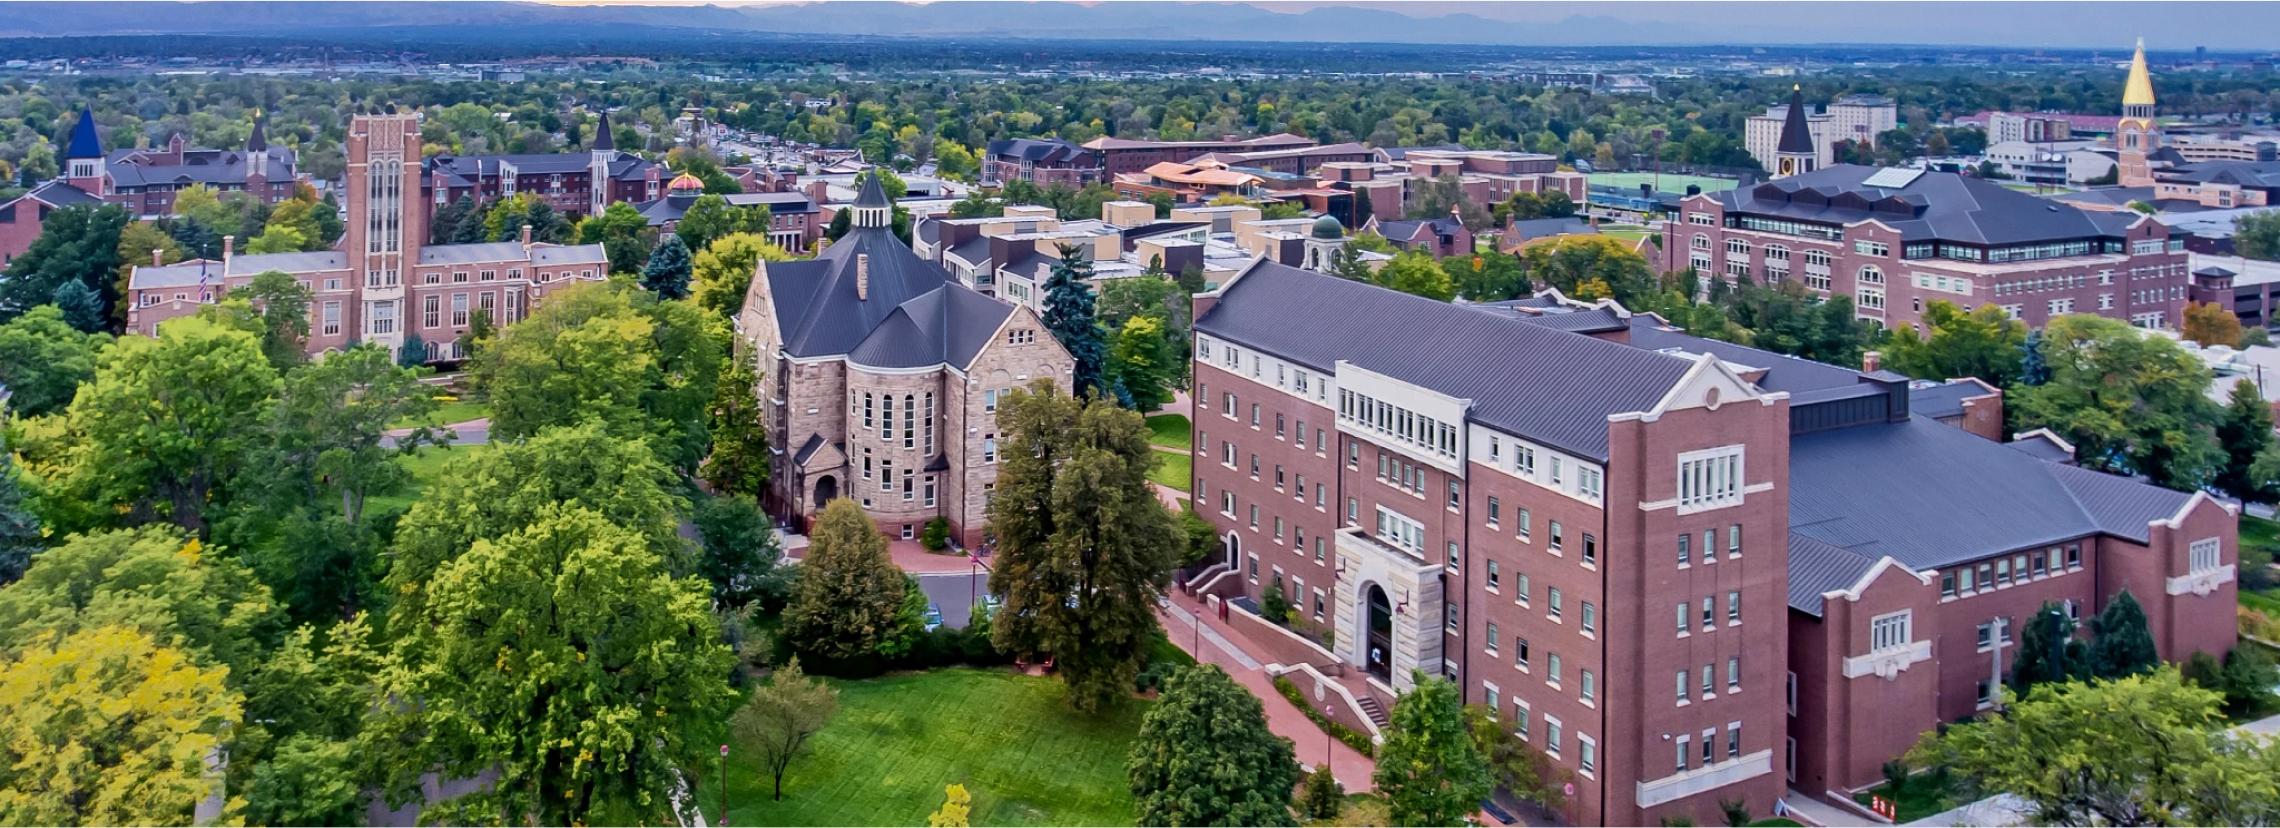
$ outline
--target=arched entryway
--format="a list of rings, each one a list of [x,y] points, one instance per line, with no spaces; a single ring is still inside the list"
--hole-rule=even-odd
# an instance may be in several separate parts
[[[1377,584],[1370,584],[1366,592],[1365,633],[1365,671],[1383,680],[1391,681],[1392,609],[1385,591]]]
[[[820,511],[838,496],[835,476],[826,474],[820,477],[815,484],[814,493],[814,499],[811,504],[811,510]]]
[[[1240,571],[1241,567],[1240,556],[1240,544],[1238,535],[1234,532],[1230,531],[1222,537],[1223,550],[1225,557],[1225,564],[1232,570]]]

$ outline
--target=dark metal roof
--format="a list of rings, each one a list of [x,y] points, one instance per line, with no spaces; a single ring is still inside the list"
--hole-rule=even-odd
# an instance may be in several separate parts
[[[1789,536],[1788,577],[1788,603],[1793,608],[1820,618],[1824,608],[1823,595],[1828,592],[1851,588],[1875,563],[1876,559],[1817,539],[1808,535],[1792,531]]]
[[[741,193],[720,195],[728,205],[739,207],[766,206],[773,215],[786,215],[815,213],[818,209],[806,194],[798,192],[780,192],[776,193]],[[636,205],[636,209],[644,216],[650,226],[657,226],[677,221],[705,194],[683,192]]]
[[[611,133],[608,118],[607,109],[600,110],[595,139],[589,147],[594,151],[614,151],[614,138]]]
[[[2072,464],[2075,459],[2070,449],[2045,434],[2037,433],[2018,437],[2004,446],[2047,462],[2066,464]]]
[[[1012,306],[979,294],[954,281],[938,266],[919,257],[886,227],[855,228],[813,260],[768,263],[766,273],[786,352],[795,357],[845,356],[875,367],[917,367],[946,361],[963,366],[1012,311]],[[867,296],[857,296],[858,259],[867,259]]]
[[[1631,346],[1656,351],[1674,350],[1689,353],[1708,353],[1732,365],[1765,369],[1765,374],[1754,381],[1763,390],[1795,394],[1831,389],[1847,389],[1860,386],[1865,382],[1859,372],[1838,366],[1691,335],[1672,327],[1655,315],[1642,313],[1632,316],[1630,338]]]
[[[1994,393],[1976,382],[1966,379],[1935,385],[1911,388],[1909,403],[1910,411],[1916,415],[1939,419],[1958,417],[1964,413],[1963,403],[1965,399],[1984,396]]]
[[[266,117],[257,115],[252,127],[247,143],[246,148],[249,152],[258,153],[267,150],[267,143],[265,135],[265,129]]]
[[[1582,457],[1606,460],[1608,415],[1651,409],[1693,365],[1687,360],[1262,260],[1237,277],[1196,325],[1196,330],[1330,374],[1338,360],[1472,402],[1469,419]]]
[[[2172,516],[2190,496],[2124,478],[2047,462],[1927,418],[1915,417],[1901,422],[1816,431],[1792,437],[1790,474],[1791,531],[1870,558],[1888,555],[1914,570],[1930,569],[2100,533],[2145,543],[2150,520]]]
[[[2142,217],[2132,214],[2086,211],[2066,203],[2014,191],[1988,181],[1952,173],[1926,171],[1898,187],[1881,187],[1864,183],[1881,168],[1845,164],[1712,195],[1728,212],[1836,225],[1872,219],[1896,229],[1906,241],[1941,240],[1984,245],[2001,245],[2117,236]]]
[[[1605,306],[1580,308],[1551,301],[1548,296],[1505,301],[1467,304],[1463,306],[1510,317],[1559,330],[1583,333],[1602,333],[1622,330],[1631,324],[1615,308]]]
[[[23,197],[57,207],[102,204],[101,198],[56,178],[31,189]]]
[[[1006,158],[1035,163],[1057,163],[1085,161],[1098,166],[1098,158],[1092,151],[1074,143],[1057,139],[1008,138],[990,142],[987,146],[987,154],[993,158]]]
[[[879,176],[875,170],[870,174],[862,176],[864,181],[853,206],[858,207],[889,207],[893,204],[884,192]]]
[[[1778,140],[1777,154],[1790,154],[1817,155],[1809,128],[1800,86],[1794,84],[1784,123]]]
[[[439,173],[449,177],[451,186],[469,186],[481,178],[500,175],[502,164],[511,164],[519,174],[580,174],[590,172],[593,152],[577,153],[550,153],[467,156],[438,156],[425,160],[423,169],[430,177]],[[633,155],[601,149],[596,149],[610,154],[607,164],[607,176],[614,180],[633,180],[646,179],[648,170],[656,163]]]
[[[1577,234],[1597,234],[1599,229],[1580,217],[1564,217],[1515,220],[1509,224],[1510,241],[1525,241],[1540,238]]]
[[[2280,162],[2263,162],[2228,160],[2212,160],[2175,166],[2163,172],[2159,177],[2164,181],[2231,184],[2253,189],[2265,189],[2280,188]]]

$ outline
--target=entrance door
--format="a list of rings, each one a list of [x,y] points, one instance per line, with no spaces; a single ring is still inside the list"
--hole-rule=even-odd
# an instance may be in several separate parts
[[[1365,649],[1365,670],[1383,680],[1390,681],[1390,664],[1392,611],[1389,600],[1381,587],[1373,583],[1368,589],[1367,600]]]
[[[1230,531],[1223,538],[1223,548],[1225,555],[1225,563],[1230,570],[1239,572],[1241,568],[1239,536],[1234,532]]]
[[[819,512],[838,496],[835,477],[831,475],[822,475],[815,485],[814,500],[811,505],[814,510]]]

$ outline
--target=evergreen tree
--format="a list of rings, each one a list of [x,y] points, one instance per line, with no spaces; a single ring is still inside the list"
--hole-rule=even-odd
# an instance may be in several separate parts
[[[0,443],[0,587],[13,583],[29,568],[33,556],[44,547],[41,538],[39,518],[25,505],[23,490],[12,454]]]
[[[2123,589],[2093,621],[2094,642],[2090,652],[2090,664],[2096,678],[2110,679],[2141,674],[2154,669],[2159,663],[2156,646],[2152,639],[2147,619],[2140,605],[2127,589]]]
[[[1216,665],[1201,664],[1182,669],[1167,680],[1157,704],[1147,712],[1126,764],[1140,825],[1289,825],[1292,790],[1299,776],[1291,741],[1269,731],[1260,700],[1235,682]]]
[[[426,343],[417,331],[413,330],[407,333],[396,360],[398,365],[405,368],[418,369],[425,365],[427,353]]]
[[[688,248],[679,235],[667,235],[655,248],[642,273],[641,286],[666,299],[679,299],[688,297],[692,268],[692,261]]]
[[[120,301],[114,276],[120,264],[118,248],[121,235],[129,220],[124,207],[108,205],[63,207],[48,213],[41,223],[41,232],[27,250],[7,263],[0,284],[0,317],[11,318],[35,306],[52,302],[58,289],[69,282],[78,282],[98,295],[98,318],[109,319],[111,309]]]
[[[93,333],[105,330],[103,312],[98,295],[83,282],[73,280],[64,283],[53,292],[52,302],[63,314],[65,322],[81,332]]]
[[[993,641],[1001,652],[1024,656],[1050,654],[1069,689],[1069,701],[1081,711],[1094,711],[1130,693],[1157,628],[1154,608],[1166,585],[1183,535],[1147,483],[1155,457],[1143,417],[1098,398],[1086,404],[1042,380],[1029,389],[1013,391],[1002,400],[997,418],[1004,438],[996,496],[988,507],[989,526],[1000,544],[989,587],[1006,600],[993,628]]]
[[[2010,678],[2010,685],[2022,695],[2033,685],[2046,682],[2060,682],[2086,677],[2089,667],[2087,646],[2074,637],[2076,624],[2058,603],[2046,601],[2029,620],[2021,636],[2021,644]]]
[[[1457,686],[1445,680],[1413,672],[1415,687],[1397,701],[1378,753],[1374,782],[1390,808],[1393,824],[1413,826],[1455,825],[1476,812],[1493,785],[1489,767],[1477,750],[1465,724]]]
[[[827,504],[811,530],[810,546],[803,560],[799,582],[784,616],[784,634],[798,651],[837,662],[859,659],[897,648],[897,642],[917,632],[907,628],[901,610],[910,583],[889,557],[886,539],[855,501],[842,497]]]
[[[439,245],[454,243],[458,227],[470,213],[478,212],[472,196],[463,195],[435,211],[431,218],[429,244]]]
[[[1081,247],[1062,246],[1060,259],[1053,267],[1047,283],[1043,321],[1047,328],[1070,353],[1074,361],[1073,387],[1079,395],[1094,396],[1105,390],[1102,379],[1106,350],[1102,334],[1095,321],[1094,295],[1087,283],[1092,277],[1091,264]]]
[[[2044,347],[2045,341],[2041,329],[2035,329],[2028,333],[2022,345],[2023,354],[2021,362],[2020,382],[2029,386],[2041,385],[2051,380],[2051,369],[2045,360]]]
[[[2275,447],[2274,417],[2256,385],[2248,379],[2242,379],[2235,384],[2227,407],[2217,427],[2217,441],[2225,453],[2224,463],[2216,477],[2217,487],[2247,502],[2272,502],[2276,497],[2275,486],[2279,481],[2258,478],[2252,471],[2256,458]]]
[[[457,244],[479,243],[490,240],[487,219],[490,211],[482,208],[480,204],[471,204],[469,209],[459,219],[451,229],[450,243]]]

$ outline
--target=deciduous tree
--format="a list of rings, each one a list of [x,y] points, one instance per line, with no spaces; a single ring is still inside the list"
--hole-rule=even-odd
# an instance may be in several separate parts
[[[1916,378],[1935,380],[1972,377],[2006,389],[2020,379],[2028,326],[2011,318],[1999,307],[1989,303],[1967,313],[1948,301],[1934,300],[1924,309],[1923,322],[1929,336],[1920,336],[1913,327],[1900,326],[1883,349],[1887,364],[1897,372]]]
[[[2184,311],[2182,326],[2182,337],[2206,347],[2219,345],[2230,348],[2240,346],[2243,330],[2238,318],[2230,309],[2216,303],[2189,302]]]
[[[1219,666],[1204,664],[1187,667],[1168,678],[1157,703],[1146,713],[1126,765],[1140,825],[1281,825],[1291,821],[1291,795],[1299,776],[1291,741],[1269,731],[1259,699],[1235,683]]]
[[[1474,746],[1489,770],[1494,785],[1525,801],[1534,802],[1555,810],[1563,806],[1565,801],[1562,785],[1567,773],[1531,744],[1517,735],[1513,723],[1485,705],[1469,705],[1464,708],[1465,726]]]
[[[1166,338],[1161,322],[1145,315],[1128,318],[1111,345],[1105,372],[1115,386],[1124,389],[1137,411],[1152,411],[1172,400],[1177,384],[1179,367],[1186,357],[1184,350],[1175,350],[1173,343]]]
[[[2235,384],[2216,430],[2217,443],[2225,453],[2224,462],[2214,481],[2218,487],[2240,499],[2250,502],[2272,502],[2280,497],[2280,480],[2258,476],[2254,468],[2257,458],[2275,449],[2274,418],[2270,408],[2256,384],[2245,378]]]
[[[110,339],[106,335],[82,332],[70,325],[59,308],[41,305],[0,325],[0,384],[9,390],[8,407],[24,415],[35,416],[57,412],[69,404],[81,384],[94,377],[99,352]]]
[[[739,354],[723,363],[724,374],[720,379],[708,413],[710,419],[711,449],[700,468],[700,476],[719,491],[756,498],[762,495],[768,483],[770,455],[757,389],[758,380],[752,358]]]
[[[1374,782],[1390,806],[1393,824],[1408,826],[1454,825],[1476,812],[1482,799],[1490,793],[1493,782],[1488,765],[1480,755],[1465,724],[1458,690],[1452,682],[1416,673],[1413,688],[1396,702],[1378,754]]]
[[[1456,296],[1455,284],[1441,264],[1423,251],[1412,250],[1401,253],[1372,275],[1372,281],[1381,286],[1398,291],[1441,301],[1449,301]]]
[[[97,503],[128,508],[130,520],[165,519],[198,533],[204,531],[212,511],[227,504],[228,485],[260,438],[258,430],[246,427],[249,417],[267,407],[280,383],[253,335],[199,319],[182,319],[163,325],[158,338],[128,337],[105,349],[97,373],[80,391],[68,410],[72,427],[84,437],[85,464]]]
[[[660,301],[618,285],[582,285],[552,294],[531,317],[501,331],[475,360],[476,377],[492,401],[493,436],[511,440],[529,436],[545,428],[595,419],[622,439],[649,437],[651,446],[678,469],[695,469],[707,440],[706,408],[713,396],[725,353],[724,323],[685,302]]]
[[[1153,605],[1165,587],[1182,534],[1146,481],[1155,457],[1142,416],[1104,400],[1078,401],[1045,381],[1002,397],[998,419],[1004,439],[996,494],[988,509],[991,531],[998,539],[998,563],[991,576],[991,589],[1006,599],[992,632],[999,651],[1025,655],[1051,654],[1076,709],[1093,712],[1127,695],[1146,656],[1147,644],[1157,628]]]
[[[783,778],[789,766],[804,750],[812,736],[823,729],[838,712],[837,688],[805,675],[796,656],[772,675],[768,682],[755,688],[751,696],[735,714],[731,724],[739,743],[752,746],[760,752],[762,765],[771,776],[773,799],[781,801]],[[951,786],[961,795],[964,790]]]
[[[702,554],[697,569],[712,585],[714,601],[725,607],[740,608],[771,593],[780,593],[780,575],[776,569],[780,551],[774,527],[753,497],[738,495],[724,495],[700,500],[693,518],[701,538]]]
[[[909,583],[889,555],[886,540],[856,502],[842,497],[827,504],[810,531],[810,545],[803,559],[798,583],[784,616],[784,632],[796,650],[834,661],[849,661],[902,650],[917,631],[902,612]]]
[[[758,263],[762,261],[776,262],[793,260],[796,256],[755,233],[732,233],[716,239],[694,257],[691,293],[694,302],[724,318],[733,318],[741,311]]]
[[[2043,344],[2051,378],[2044,384],[2015,389],[2018,417],[2022,428],[2049,427],[2074,445],[2084,467],[2146,477],[2159,484],[2184,491],[2196,490],[2213,478],[2224,459],[2214,437],[2215,405],[2206,398],[2207,368],[2170,339],[2147,335],[2124,322],[2088,315],[2060,316],[2046,325]]]

